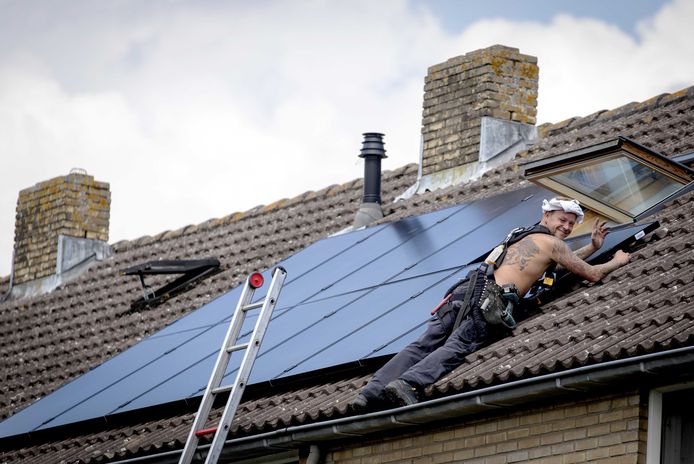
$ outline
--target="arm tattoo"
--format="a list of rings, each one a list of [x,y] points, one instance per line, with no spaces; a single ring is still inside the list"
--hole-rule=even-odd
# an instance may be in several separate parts
[[[588,257],[592,255],[595,251],[591,244],[589,244],[573,252],[573,254],[581,260],[585,261]],[[558,264],[556,269],[557,271],[567,268],[561,264]],[[555,243],[553,247],[553,252],[558,253],[559,251]]]
[[[594,247],[590,244],[587,245],[575,251],[574,253],[578,258],[582,260],[585,260],[589,257],[596,251]]]
[[[559,240],[556,240],[553,245],[552,253],[556,261],[562,265],[569,271],[582,277],[592,280],[597,280],[603,276],[598,274],[598,269],[589,265],[573,253],[569,247],[563,242]]]
[[[553,255],[559,257],[561,261],[567,260],[572,252],[565,243],[559,240],[555,240],[553,244]]]
[[[536,256],[540,251],[540,249],[531,238],[528,238],[520,241],[512,247],[508,249],[505,260],[508,264],[517,265],[522,272],[534,256]]]
[[[552,259],[561,264],[569,271],[593,282],[600,280],[608,274],[623,265],[614,258],[606,263],[594,265],[590,265],[581,259],[563,242],[557,239],[552,246]]]

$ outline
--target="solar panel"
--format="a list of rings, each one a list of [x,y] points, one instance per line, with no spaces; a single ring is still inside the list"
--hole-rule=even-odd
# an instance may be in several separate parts
[[[308,346],[291,356],[298,362],[276,376],[304,373],[333,364],[335,365],[359,359],[363,359],[383,354],[391,354],[397,351],[383,351],[383,345],[392,343],[393,339],[403,339],[398,349],[413,340],[418,334],[402,338],[403,333],[410,334],[414,329],[424,324],[430,317],[430,311],[442,299],[443,294],[452,282],[464,276],[459,270],[455,272],[446,271],[424,275],[416,279],[406,279],[380,286],[362,297],[359,305],[354,305],[335,315],[323,340],[318,346]],[[322,328],[315,327],[310,336],[318,336]],[[331,336],[331,332],[335,333],[339,327],[339,337]]]
[[[257,383],[396,352],[418,336],[429,315],[450,285],[465,275],[475,260],[502,240],[514,226],[534,224],[539,218],[542,199],[553,194],[532,186],[521,190],[321,240],[279,263],[289,272],[249,382]],[[183,399],[201,394],[208,380],[215,358],[240,294],[240,288],[235,288],[11,417],[0,424],[0,438]],[[605,250],[635,233],[631,228],[608,235]],[[250,334],[257,315],[252,313],[247,317],[242,333]],[[241,361],[233,356],[226,375],[233,376]],[[256,294],[256,301],[263,299],[262,287]],[[271,270],[265,270],[264,276],[269,282]]]
[[[121,408],[121,411],[129,410],[184,398],[202,393],[211,373],[214,362],[228,325],[224,323],[217,326],[221,330],[219,334],[210,333],[209,337],[215,339],[214,343],[190,343],[181,349],[200,349],[197,356],[199,364],[189,366],[178,363],[175,356],[167,356],[157,361],[164,373],[168,370],[170,376],[185,367],[185,375],[178,375],[166,381],[125,407]],[[268,329],[261,350],[268,347],[279,339],[290,339],[278,349],[271,358],[261,362],[260,354],[254,366],[249,384],[271,379],[277,368],[277,363],[286,362],[282,359],[303,345],[306,341],[301,339],[301,330],[319,323],[332,308],[342,306],[347,301],[353,299],[354,295],[346,295],[314,304],[302,306],[300,317],[284,317],[282,321],[273,320]],[[235,373],[241,361],[241,356],[233,356],[227,371]],[[252,326],[248,317],[245,326],[251,332]],[[233,378],[229,378],[226,383],[232,383]],[[242,338],[239,342],[248,341]],[[168,401],[160,401],[165,397]],[[288,338],[295,334],[299,336]],[[255,317],[251,322],[255,324]],[[282,294],[279,301],[282,302]]]

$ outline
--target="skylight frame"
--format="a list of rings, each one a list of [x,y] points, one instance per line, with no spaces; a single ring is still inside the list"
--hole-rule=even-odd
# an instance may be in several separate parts
[[[607,218],[619,223],[635,222],[651,214],[661,208],[664,203],[694,188],[694,171],[686,166],[645,147],[630,139],[620,136],[612,140],[526,164],[524,166],[524,176],[532,182],[558,194],[576,199],[588,208]],[[648,168],[681,185],[681,187],[657,202],[636,214],[575,189],[552,178],[554,176],[596,165],[610,160],[625,158]]]

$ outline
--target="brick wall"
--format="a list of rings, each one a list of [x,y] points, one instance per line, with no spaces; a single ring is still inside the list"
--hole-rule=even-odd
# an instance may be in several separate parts
[[[431,67],[425,80],[422,129],[423,147],[422,174],[426,175],[446,169],[477,161],[479,150],[481,117],[486,116],[535,125],[539,71],[536,57],[520,54],[518,49],[497,45],[450,59],[443,63]]]
[[[622,396],[615,396],[520,411],[481,420],[465,420],[462,425],[441,427],[423,426],[429,431],[392,438],[367,441],[333,450],[327,454],[326,464],[355,464],[402,463],[425,464],[455,462],[470,464],[505,464],[510,463],[543,464],[601,463],[606,464],[645,464],[645,441],[646,407],[642,405],[638,392]]]
[[[14,283],[19,284],[55,274],[58,242],[58,234],[104,241],[108,241],[110,206],[109,184],[96,181],[89,175],[78,173],[72,173],[66,176],[58,177],[38,184],[20,192],[16,210],[14,272]]]

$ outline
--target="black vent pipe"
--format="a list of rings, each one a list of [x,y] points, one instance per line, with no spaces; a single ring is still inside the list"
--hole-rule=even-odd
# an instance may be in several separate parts
[[[364,184],[363,203],[381,203],[381,159],[387,157],[385,153],[383,138],[384,134],[380,133],[371,132],[363,134],[364,139],[360,155],[359,156],[365,159],[364,166]]]

